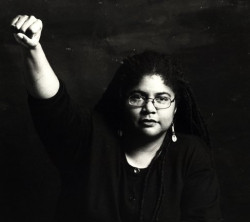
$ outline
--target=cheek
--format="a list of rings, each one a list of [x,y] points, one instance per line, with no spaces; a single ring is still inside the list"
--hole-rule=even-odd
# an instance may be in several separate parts
[[[161,122],[162,127],[166,129],[170,127],[173,121],[174,115],[174,110],[172,111],[167,113],[163,113],[159,115]]]
[[[139,109],[131,109],[131,107],[127,108],[129,107],[125,107],[125,124],[128,123],[133,123],[137,121],[138,121],[139,117],[140,117],[140,113]]]
[[[137,122],[139,120],[140,114],[138,111],[139,110],[132,110],[129,114],[128,118],[129,116],[129,120],[127,121],[133,122]]]

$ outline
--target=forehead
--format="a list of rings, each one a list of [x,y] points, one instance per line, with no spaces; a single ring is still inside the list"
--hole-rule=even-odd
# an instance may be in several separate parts
[[[141,91],[145,93],[150,95],[154,95],[160,93],[165,93],[171,95],[169,96],[174,96],[174,92],[173,91],[170,87],[165,84],[161,76],[156,74],[152,74],[154,75],[147,75],[143,76],[141,80],[139,82],[135,87],[133,87],[131,91]]]

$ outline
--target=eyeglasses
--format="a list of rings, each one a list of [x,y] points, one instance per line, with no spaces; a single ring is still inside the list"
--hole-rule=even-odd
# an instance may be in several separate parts
[[[146,105],[149,100],[151,100],[153,104],[156,109],[165,109],[170,107],[172,102],[176,101],[175,100],[175,98],[171,100],[171,98],[163,95],[159,95],[154,98],[148,98],[144,96],[143,96],[140,94],[136,93],[129,96],[128,101],[129,105],[135,107],[142,107]]]

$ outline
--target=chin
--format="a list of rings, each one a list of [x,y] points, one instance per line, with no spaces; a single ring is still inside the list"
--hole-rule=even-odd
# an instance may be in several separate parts
[[[141,130],[141,133],[145,136],[151,138],[156,138],[161,137],[161,136],[166,134],[166,131],[159,131],[154,129],[148,128],[144,128],[146,129]]]

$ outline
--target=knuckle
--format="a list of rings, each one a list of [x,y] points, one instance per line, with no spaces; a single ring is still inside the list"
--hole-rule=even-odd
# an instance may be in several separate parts
[[[29,19],[35,20],[37,18],[33,15],[31,15],[30,14]]]
[[[22,15],[18,15],[12,20],[16,22],[23,17],[22,16]]]
[[[29,30],[34,34],[39,32],[40,30],[39,24],[38,26],[35,22],[34,24],[29,27]]]
[[[33,33],[37,32],[36,31],[35,27],[33,26],[35,25],[33,25],[29,27],[28,30]]]
[[[38,19],[37,21],[41,28],[43,27],[43,23],[42,20]]]

